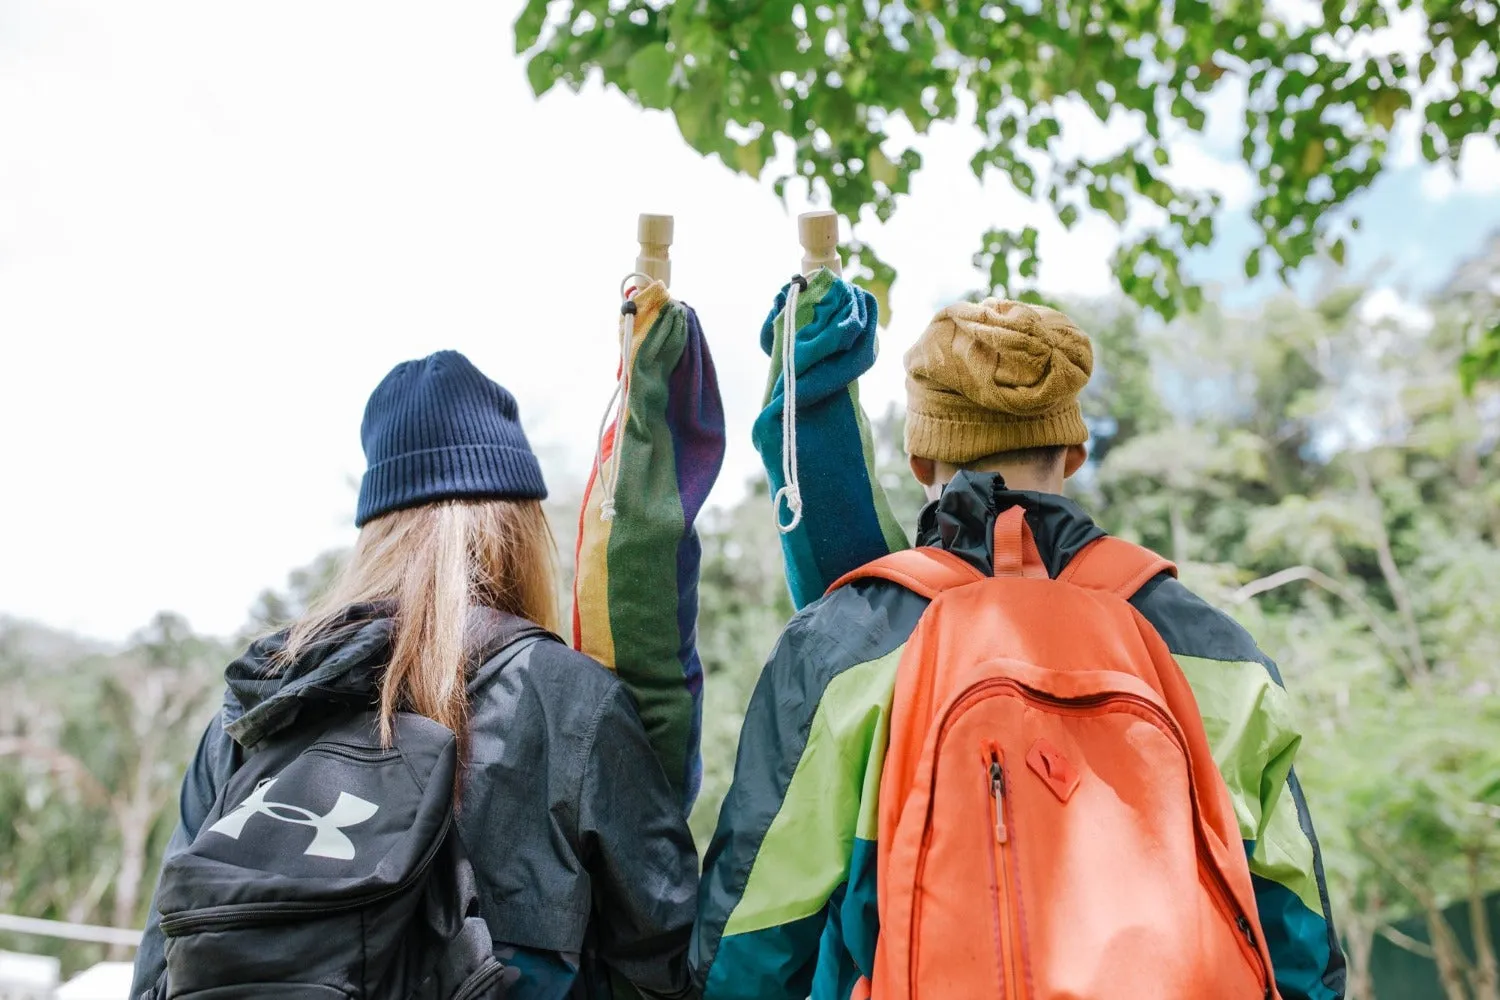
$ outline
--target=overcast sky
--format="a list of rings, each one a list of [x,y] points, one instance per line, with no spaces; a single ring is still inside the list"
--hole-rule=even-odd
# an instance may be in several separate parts
[[[352,541],[353,485],[363,468],[357,430],[366,395],[396,361],[456,347],[515,393],[554,490],[566,491],[586,474],[597,423],[613,381],[616,287],[634,261],[637,212],[675,214],[673,293],[698,309],[718,364],[730,427],[730,450],[717,500],[732,502],[758,466],[747,436],[765,376],[757,329],[779,285],[798,264],[794,214],[761,185],[688,151],[667,114],[640,111],[600,87],[533,100],[510,36],[511,2],[406,3],[0,0],[0,613],[120,640],[163,608],[185,613],[197,629],[224,634],[239,626],[254,595],[321,551]],[[979,284],[969,262],[984,228],[1033,222],[1042,226],[1043,286],[1056,294],[1105,295],[1114,229],[1092,218],[1066,233],[999,183],[982,190],[966,166],[975,137],[953,126],[923,142],[927,166],[890,225],[867,232],[901,273],[880,361],[865,385],[867,405],[878,410],[901,393],[900,355],[936,307]],[[1430,284],[1500,221],[1500,158],[1492,145],[1470,149],[1459,177],[1415,167],[1409,148],[1396,154],[1400,169],[1365,199],[1366,225],[1351,254],[1356,266],[1393,285],[1392,308]],[[1234,289],[1251,180],[1238,165],[1233,96],[1219,106],[1207,140],[1175,147],[1181,180],[1218,187],[1227,197],[1226,244],[1198,261],[1199,272]],[[1103,149],[1131,137],[1126,122],[1105,129],[1069,124],[1065,139],[1076,148]]]

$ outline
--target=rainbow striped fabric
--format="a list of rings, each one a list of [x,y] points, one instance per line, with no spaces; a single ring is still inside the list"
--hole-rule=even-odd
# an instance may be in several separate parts
[[[696,646],[697,594],[701,549],[694,523],[721,469],[725,440],[724,417],[713,363],[697,316],[689,306],[671,299],[664,284],[655,281],[635,294],[634,334],[628,348],[628,390],[621,419],[609,428],[588,482],[580,514],[574,590],[573,645],[616,672],[634,696],[648,736],[673,786],[683,793],[685,808],[690,810],[701,783],[700,751],[703,673]],[[616,459],[612,520],[601,517]]]
[[[797,460],[803,471],[800,486],[804,514],[797,529],[781,536],[789,588],[795,607],[800,608],[822,596],[828,584],[848,571],[910,544],[875,476],[873,443],[869,424],[859,401],[858,378],[874,364],[877,347],[877,307],[875,297],[823,268],[811,276],[798,298],[794,352],[796,379]],[[782,288],[761,330],[762,348],[771,356],[770,375],[762,408],[751,433],[768,474],[772,497],[784,486],[782,425],[785,403],[783,376],[785,309],[789,288]],[[859,441],[863,461],[848,461],[848,443]],[[776,512],[784,522],[790,518],[784,510]]]

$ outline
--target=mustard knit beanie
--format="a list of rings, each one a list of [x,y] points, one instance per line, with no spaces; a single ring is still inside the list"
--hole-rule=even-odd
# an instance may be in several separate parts
[[[1089,438],[1077,398],[1091,375],[1093,359],[1090,340],[1064,313],[1042,306],[991,298],[979,303],[961,302],[941,310],[905,357],[908,402],[905,441],[908,454],[959,465],[1001,452],[1040,447],[1082,444]]]

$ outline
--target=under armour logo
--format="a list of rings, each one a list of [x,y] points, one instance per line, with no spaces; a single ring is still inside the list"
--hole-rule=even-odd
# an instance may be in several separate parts
[[[342,791],[332,809],[325,815],[320,816],[305,808],[285,803],[267,801],[266,796],[277,778],[270,778],[259,783],[254,790],[240,805],[209,827],[209,832],[219,833],[238,840],[248,820],[255,815],[263,815],[282,822],[311,827],[316,831],[312,841],[305,851],[305,855],[344,860],[353,859],[356,855],[355,844],[342,831],[366,821],[378,811],[378,805]]]

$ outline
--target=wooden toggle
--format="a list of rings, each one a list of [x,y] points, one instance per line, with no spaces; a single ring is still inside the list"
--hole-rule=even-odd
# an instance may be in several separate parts
[[[669,250],[674,234],[674,217],[670,215],[640,214],[638,221],[638,239],[640,250],[635,263],[635,271],[670,286],[671,265]]]
[[[842,275],[842,262],[838,254],[839,234],[839,215],[827,209],[800,214],[798,218],[798,235],[804,252],[801,264],[803,274],[808,276],[824,266],[837,275]]]

